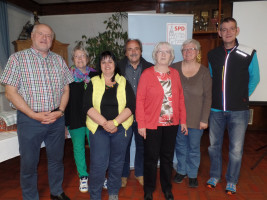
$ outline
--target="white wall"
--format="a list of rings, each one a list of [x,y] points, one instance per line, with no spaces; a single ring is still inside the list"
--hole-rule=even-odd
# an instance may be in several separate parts
[[[267,19],[267,1],[253,1],[249,2],[234,2],[233,7],[233,16],[237,21],[238,25],[240,28],[240,33],[238,37],[239,42],[243,44],[251,47],[256,49],[260,68],[260,82],[253,94],[251,96],[249,101],[260,101],[267,102],[267,94],[266,90],[267,82],[266,76],[267,78],[267,58],[266,54],[267,50],[267,43],[266,36],[267,28],[265,20]]]
[[[33,15],[32,13],[17,7],[12,5],[13,4],[8,4],[7,8],[8,10],[8,17],[9,29],[10,45],[11,49],[11,53],[14,53],[14,45],[11,43],[16,40],[17,40],[22,30],[24,25],[29,21],[32,23],[33,23]]]
[[[75,45],[75,41],[82,40],[82,35],[86,35],[88,37],[92,37],[96,36],[100,31],[100,33],[105,31],[106,26],[103,22],[109,18],[113,13],[99,13],[95,14],[86,14],[64,15],[41,16],[40,15],[39,23],[45,23],[51,26],[54,31],[56,35],[56,39],[61,42],[69,44],[68,51],[68,55],[69,65],[72,65],[71,56],[71,52]],[[122,25],[124,31],[128,31],[128,21],[125,19]],[[140,13],[155,13],[155,11],[141,11]]]
[[[103,13],[99,14],[87,14],[65,15],[42,16],[40,16],[39,23],[45,23],[51,26],[54,31],[56,35],[56,39],[61,42],[69,44],[68,51],[69,57],[68,55],[69,62],[68,60],[70,66],[72,64],[71,57],[71,52],[75,45],[75,41],[82,40],[82,35],[86,35],[88,37],[92,37],[98,35],[99,32],[104,32],[106,25],[102,23],[109,18],[113,13]],[[123,30],[128,30],[128,23],[126,19],[123,24]]]

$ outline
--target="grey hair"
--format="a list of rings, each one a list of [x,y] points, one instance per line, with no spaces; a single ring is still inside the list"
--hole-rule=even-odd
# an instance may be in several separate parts
[[[156,44],[152,53],[152,57],[155,65],[157,63],[156,56],[157,53],[162,46],[165,45],[167,46],[171,53],[171,58],[169,62],[169,65],[172,63],[175,57],[174,53],[174,49],[170,43],[166,42],[160,42]]]
[[[89,63],[89,54],[87,50],[85,48],[82,41],[78,42],[77,44],[73,49],[71,53],[71,58],[73,62],[74,60],[75,52],[78,50],[83,51],[85,53]]]
[[[142,53],[143,48],[142,50],[142,42],[138,39],[129,39],[131,38],[127,39],[126,43],[125,41],[124,50],[124,54],[125,54],[127,50],[127,46],[129,42],[133,41],[137,42],[140,48],[140,49]]]
[[[49,25],[41,23],[42,24],[38,24],[34,25],[33,30],[32,28],[32,33],[35,33],[37,28],[40,26],[42,26],[42,25],[47,27],[51,30],[52,34],[52,39],[54,39],[55,35],[54,31],[53,30]]]
[[[201,50],[201,45],[200,44],[197,40],[193,39],[189,39],[185,41],[184,41],[181,47],[181,50],[183,50],[183,47],[186,45],[190,44],[194,44],[199,52],[200,48]]]

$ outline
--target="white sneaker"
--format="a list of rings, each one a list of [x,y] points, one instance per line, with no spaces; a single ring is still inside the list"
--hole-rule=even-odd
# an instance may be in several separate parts
[[[103,184],[103,189],[105,189],[106,191],[107,187],[107,178],[105,178],[105,180]]]
[[[84,176],[80,177],[80,184],[79,188],[80,192],[84,193],[87,192],[88,192],[88,177],[87,176]]]

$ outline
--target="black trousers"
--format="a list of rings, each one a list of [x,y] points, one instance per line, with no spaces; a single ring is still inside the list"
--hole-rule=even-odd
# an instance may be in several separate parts
[[[178,125],[173,126],[159,126],[156,130],[148,129],[146,131],[146,138],[144,141],[144,193],[151,193],[155,190],[157,175],[157,167],[158,159],[160,159],[160,181],[163,192],[167,192],[171,191],[172,187],[171,180],[172,174],[173,160],[176,137],[178,129]]]

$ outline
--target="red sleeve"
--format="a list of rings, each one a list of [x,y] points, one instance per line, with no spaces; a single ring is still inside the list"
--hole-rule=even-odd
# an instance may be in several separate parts
[[[142,73],[141,77],[140,77],[137,90],[136,101],[136,120],[138,124],[138,128],[145,128],[145,102],[146,96],[147,80],[147,73]]]

